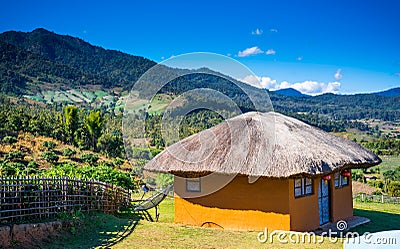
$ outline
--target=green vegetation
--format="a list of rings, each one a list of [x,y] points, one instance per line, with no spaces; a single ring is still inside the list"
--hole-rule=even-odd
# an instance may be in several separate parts
[[[55,165],[49,169],[41,172],[41,174],[45,176],[56,177],[66,177],[84,179],[92,179],[101,181],[122,187],[126,189],[137,189],[138,185],[137,180],[134,179],[128,174],[113,168],[104,165],[94,166],[88,166],[90,165],[82,166],[77,166],[76,164],[68,163],[63,164]]]
[[[92,166],[95,166],[96,165],[99,158],[98,159],[98,155],[89,153],[85,153],[81,155],[82,162],[83,161],[87,163]]]
[[[350,231],[355,231],[361,234],[365,232],[375,232],[391,230],[398,230],[400,227],[400,205],[396,204],[382,203],[367,203],[355,201],[354,204],[354,215],[359,216],[370,218],[371,222],[353,229]]]
[[[177,224],[174,224],[174,207],[172,198],[166,198],[160,205],[160,217],[159,222],[151,222],[144,220],[139,220],[140,216],[137,214],[132,214],[129,210],[120,213],[115,217],[110,215],[100,214],[90,215],[84,218],[80,218],[75,226],[75,230],[73,234],[71,229],[67,229],[57,240],[50,243],[41,245],[41,248],[75,248],[84,245],[91,248],[99,246],[115,248],[193,248],[294,248],[342,248],[342,242],[330,243],[327,238],[323,244],[279,244],[276,240],[274,244],[267,243],[261,243],[257,241],[257,237],[258,231],[238,231],[195,227]],[[371,222],[353,229],[351,231],[360,233],[399,229],[398,224],[400,224],[400,206],[394,204],[366,203],[354,202],[354,214],[369,218]],[[150,214],[154,215],[154,210],[150,210]]]
[[[12,144],[17,142],[17,138],[16,138],[12,136],[5,136],[2,140],[2,142],[8,144]]]
[[[75,155],[76,155],[76,151],[72,149],[68,148],[66,148],[63,153],[63,156],[71,157]]]
[[[5,159],[7,160],[11,160],[12,161],[18,159],[22,159],[24,158],[24,154],[20,151],[13,151],[5,155]]]
[[[352,171],[352,179],[358,181],[366,183],[371,186],[376,188],[375,194],[382,194],[391,196],[396,197],[400,197],[400,156],[386,156],[382,158],[382,164],[372,167],[368,169],[357,169]],[[368,175],[369,177],[373,176],[377,177],[376,181],[367,179]]]
[[[71,219],[70,226],[66,228],[66,231],[60,236],[48,243],[41,243],[40,248],[50,248],[54,249],[59,248],[93,248],[102,247],[107,248],[122,239],[132,231],[137,224],[138,220],[123,218],[119,218],[109,214],[96,213],[86,216],[82,216]]]
[[[56,146],[56,144],[52,141],[46,141],[42,143],[42,146],[46,148],[46,150],[50,151],[54,149]]]
[[[88,44],[80,39],[67,36],[58,35],[43,29],[37,29],[28,33],[10,31],[0,34],[0,51],[8,51],[2,55],[3,59],[0,64],[0,81],[5,83],[1,83],[0,91],[4,93],[19,94],[37,90],[37,88],[46,85],[50,86],[56,83],[66,87],[90,85],[100,85],[106,88],[120,86],[126,87],[126,89],[131,89],[132,85],[144,72],[156,63],[142,57],[129,55],[116,51],[108,50]]]
[[[59,159],[59,157],[52,151],[46,151],[42,153],[42,155],[43,159],[50,163],[56,163]]]

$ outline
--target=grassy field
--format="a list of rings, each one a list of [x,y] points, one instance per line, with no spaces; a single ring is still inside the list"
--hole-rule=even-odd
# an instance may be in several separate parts
[[[93,215],[79,221],[77,226],[40,246],[43,248],[154,248],[342,248],[342,243],[340,240],[335,243],[329,242],[327,238],[322,244],[281,244],[276,241],[272,244],[268,242],[264,243],[260,243],[257,239],[258,231],[238,231],[195,227],[176,224],[173,221],[174,206],[172,198],[167,198],[160,206],[160,218],[158,222],[152,222],[145,220],[141,220],[139,215],[129,212],[121,213],[116,217],[111,215],[101,214]],[[365,225],[360,226],[352,230],[360,233],[369,232],[376,232],[386,230],[400,229],[400,205],[390,204],[368,203],[354,202],[354,214],[370,218],[371,222]],[[154,209],[149,212],[154,218]]]
[[[365,232],[376,232],[388,230],[400,230],[400,204],[378,203],[372,203],[354,202],[354,215],[359,216],[370,218],[371,222],[361,226],[355,228],[351,231],[355,231],[361,234]]]
[[[331,243],[326,237],[323,244],[281,244],[276,241],[272,244],[268,242],[264,243],[260,243],[257,239],[258,231],[238,231],[195,227],[176,224],[173,221],[174,206],[172,198],[167,198],[160,206],[160,218],[158,222],[152,222],[140,219],[139,215],[128,212],[119,214],[118,217],[102,214],[87,217],[79,222],[72,232],[68,231],[40,247],[43,248],[157,248],[342,248],[342,242]],[[368,203],[354,202],[354,214],[372,219],[370,223],[357,227],[351,231],[361,233],[382,231],[387,230],[400,229],[400,205],[390,204]],[[150,214],[154,217],[154,210],[150,210]]]
[[[388,170],[392,170],[397,167],[400,167],[400,156],[382,156],[381,159],[382,159],[382,163],[374,167],[378,167],[380,168],[382,172]]]

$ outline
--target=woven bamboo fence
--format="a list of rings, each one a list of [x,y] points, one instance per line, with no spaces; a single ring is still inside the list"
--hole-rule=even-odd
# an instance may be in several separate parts
[[[400,204],[400,197],[393,197],[382,195],[372,195],[361,193],[357,194],[354,194],[353,197],[354,200],[364,202],[368,202],[385,203]]]
[[[76,211],[114,213],[121,208],[129,205],[131,200],[131,194],[129,191],[116,186],[97,181],[65,178],[0,178],[0,224],[25,220],[30,220],[52,218],[56,217],[61,214],[67,214]]]

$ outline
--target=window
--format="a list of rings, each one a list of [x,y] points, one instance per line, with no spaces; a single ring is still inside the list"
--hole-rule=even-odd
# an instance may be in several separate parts
[[[201,192],[201,189],[200,178],[189,178],[191,179],[186,179],[186,191],[189,192]]]
[[[294,191],[295,197],[299,197],[313,194],[313,180],[310,178],[296,178],[294,181]]]
[[[334,180],[335,184],[335,187],[338,188],[345,186],[347,186],[349,183],[349,177],[345,176],[342,176],[341,172],[336,172],[334,176],[335,176]]]

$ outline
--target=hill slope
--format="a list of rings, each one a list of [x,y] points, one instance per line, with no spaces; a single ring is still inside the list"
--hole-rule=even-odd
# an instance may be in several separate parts
[[[285,88],[287,89],[282,89],[274,91],[273,92],[280,95],[291,97],[309,97],[309,95],[304,94],[299,91],[296,90],[292,88]]]
[[[107,88],[118,87],[122,86],[129,89],[136,80],[147,70],[156,63],[143,57],[129,55],[124,53],[112,50],[107,50],[100,47],[94,46],[78,38],[64,35],[59,35],[41,28],[27,33],[22,32],[10,31],[0,34],[0,41],[13,45],[25,52],[41,56],[41,60],[32,61],[27,58],[21,58],[18,62],[23,71],[26,63],[31,64],[40,65],[41,61],[52,62],[55,66],[62,65],[72,70],[68,74],[76,74],[76,71],[80,72],[85,79],[87,75],[96,76],[100,82],[89,82],[92,84],[100,84]],[[61,76],[60,81],[68,84],[70,79],[67,74]],[[53,76],[53,68],[46,72],[49,76]],[[82,80],[83,84],[89,83]]]
[[[104,49],[90,44],[80,39],[65,35],[59,35],[43,29],[37,29],[28,33],[11,31],[0,34],[0,92],[8,94],[20,95],[27,94],[32,96],[43,91],[66,90],[79,87],[87,87],[93,90],[93,85],[100,87],[110,92],[116,88],[124,90],[130,90],[135,81],[148,69],[156,64],[152,61],[142,57],[125,54],[117,51]],[[305,98],[296,91],[289,89],[269,93],[274,109],[290,115],[305,113],[327,117],[333,120],[352,120],[368,118],[386,120],[400,120],[400,103],[399,88],[375,94],[341,95],[327,94]],[[237,85],[252,92],[258,101],[265,101],[265,90],[256,88],[233,79],[228,80],[224,77],[207,74],[207,70],[184,70],[193,73],[178,78],[163,88],[160,92],[172,96],[196,88],[210,88],[218,91],[233,99],[242,111],[247,111],[255,109],[248,97]],[[162,74],[174,74],[179,70],[165,67]],[[145,88],[140,91],[139,95],[144,96],[150,89]],[[112,94],[112,98],[118,101],[117,97]],[[107,104],[114,107],[116,102]],[[70,100],[76,99],[76,94]],[[32,99],[40,99],[40,96]]]
[[[396,97],[400,96],[400,87],[396,88],[395,88],[379,92],[373,94],[386,97]]]

